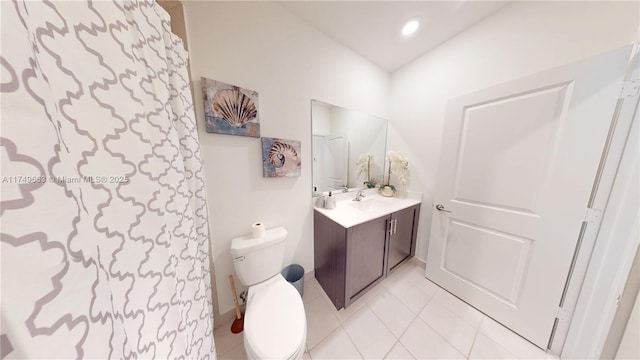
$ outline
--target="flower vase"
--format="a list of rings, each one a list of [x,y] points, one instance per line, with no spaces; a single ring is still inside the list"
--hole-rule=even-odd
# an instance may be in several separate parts
[[[395,191],[391,186],[387,185],[380,187],[380,195],[388,197],[390,197],[394,196],[395,192]]]

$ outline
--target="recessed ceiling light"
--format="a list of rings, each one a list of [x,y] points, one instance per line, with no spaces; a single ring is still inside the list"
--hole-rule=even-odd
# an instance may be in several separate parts
[[[401,30],[403,36],[407,37],[415,33],[419,27],[420,25],[420,20],[418,19],[411,19],[403,26],[402,31]]]

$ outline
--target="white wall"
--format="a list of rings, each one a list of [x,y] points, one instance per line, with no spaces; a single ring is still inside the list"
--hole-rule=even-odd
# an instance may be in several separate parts
[[[331,108],[330,106],[320,102],[315,102],[312,106],[312,134],[319,136],[326,136],[330,134],[331,130]]]
[[[431,210],[435,190],[446,101],[451,98],[586,57],[624,46],[637,39],[639,2],[535,2],[514,2],[481,22],[392,74],[391,81],[391,120],[389,132],[388,149],[405,151],[409,156],[411,168],[409,189],[423,192],[423,210],[421,214],[417,254],[419,258],[426,260],[431,220]]]
[[[184,3],[193,84],[195,88],[195,105],[204,164],[211,240],[213,248],[220,314],[231,310],[233,305],[227,278],[233,271],[229,250],[231,239],[249,232],[251,224],[257,220],[264,221],[268,228],[282,225],[289,231],[285,264],[293,262],[302,264],[308,272],[313,269],[313,234],[311,200],[312,183],[311,122],[311,98],[386,118],[389,114],[388,106],[389,74],[385,72],[301,22],[276,3],[258,2],[193,2]],[[261,132],[262,136],[302,140],[302,176],[294,178],[262,178],[261,140],[254,138],[205,133],[200,77],[206,77],[258,91]]]
[[[632,312],[630,316],[621,342],[615,357],[616,360],[629,359],[640,359],[640,343],[638,340],[640,337],[640,296],[636,296],[636,300]]]

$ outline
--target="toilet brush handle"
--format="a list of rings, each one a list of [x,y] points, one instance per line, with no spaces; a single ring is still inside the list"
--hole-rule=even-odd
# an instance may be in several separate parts
[[[231,287],[236,313],[237,319],[241,319],[241,313],[237,298],[237,294],[233,277],[233,275],[229,275],[229,279]]]

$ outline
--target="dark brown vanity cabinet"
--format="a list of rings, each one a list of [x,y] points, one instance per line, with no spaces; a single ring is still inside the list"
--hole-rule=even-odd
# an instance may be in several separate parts
[[[417,229],[419,212],[419,205],[413,207],[401,210],[392,214],[391,217],[389,236],[388,263],[387,267],[389,272],[395,270],[401,263],[415,252],[415,241]]]
[[[314,245],[315,277],[338,310],[347,307],[369,289],[381,281],[404,261],[411,257],[415,252],[415,248],[420,206],[419,204],[382,217],[347,228],[343,227],[317,211],[314,211]]]

